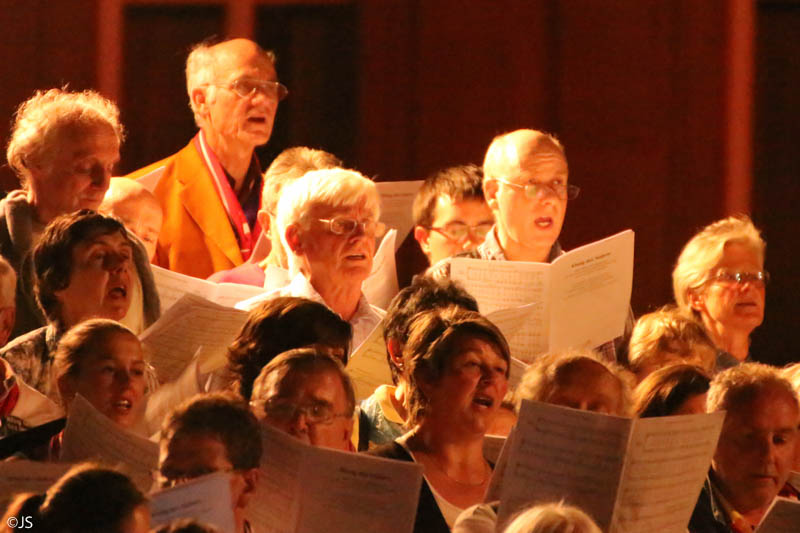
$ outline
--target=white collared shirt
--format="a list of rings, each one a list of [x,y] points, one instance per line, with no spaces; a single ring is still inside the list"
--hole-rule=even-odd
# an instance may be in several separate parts
[[[303,297],[327,306],[328,305],[302,273],[297,273],[287,286],[238,302],[235,308],[249,311],[262,302],[278,297],[284,296]],[[351,345],[353,352],[363,342],[380,322],[385,314],[384,310],[370,304],[362,292],[356,311],[349,322],[353,330],[353,337]]]

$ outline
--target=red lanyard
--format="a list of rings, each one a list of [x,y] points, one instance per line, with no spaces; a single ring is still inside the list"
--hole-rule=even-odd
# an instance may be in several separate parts
[[[240,250],[245,261],[250,257],[255,243],[255,238],[251,230],[241,206],[217,157],[208,145],[201,130],[194,139],[196,149],[201,155],[207,168],[230,221],[239,238]]]

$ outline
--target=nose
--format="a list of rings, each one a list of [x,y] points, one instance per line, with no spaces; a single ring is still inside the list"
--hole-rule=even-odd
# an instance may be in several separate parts
[[[119,253],[109,253],[106,257],[105,266],[107,270],[112,272],[121,271],[128,271],[130,262],[127,256]]]
[[[306,413],[302,410],[298,410],[288,424],[288,433],[296,437],[305,436],[309,430],[309,425]]]
[[[104,167],[106,166],[99,165],[91,172],[91,182],[94,187],[104,189],[102,190],[107,190],[110,184],[111,173],[112,175],[111,169]]]

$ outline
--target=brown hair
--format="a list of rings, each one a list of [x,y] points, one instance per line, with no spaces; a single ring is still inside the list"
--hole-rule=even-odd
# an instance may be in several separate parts
[[[484,200],[484,195],[482,187],[483,173],[481,168],[473,164],[451,167],[441,170],[427,177],[417,193],[414,200],[412,211],[415,225],[429,228],[433,223],[435,207],[439,197],[447,196],[456,202],[466,200]]]
[[[646,377],[636,388],[634,392],[634,415],[641,418],[673,415],[690,397],[708,392],[711,379],[708,373],[704,369],[692,365],[676,364],[655,371]]]

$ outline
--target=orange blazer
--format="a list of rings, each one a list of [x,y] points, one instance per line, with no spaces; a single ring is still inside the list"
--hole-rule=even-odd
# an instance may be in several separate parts
[[[207,169],[192,141],[182,151],[125,176],[132,179],[159,179],[153,192],[162,206],[164,216],[153,264],[184,274],[204,279],[217,271],[230,269],[243,263],[243,258],[233,229]]]

